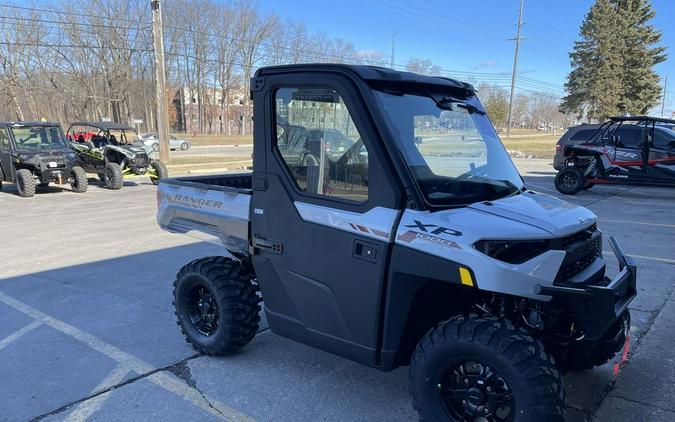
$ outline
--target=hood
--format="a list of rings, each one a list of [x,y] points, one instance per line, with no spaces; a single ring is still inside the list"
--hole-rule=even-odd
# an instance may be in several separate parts
[[[141,154],[146,155],[148,154],[144,146],[130,145],[108,145],[105,147],[115,150],[119,151],[130,157]]]
[[[597,221],[597,217],[588,209],[559,199],[551,196],[531,191],[527,191],[521,194],[493,201],[471,204],[468,208],[530,225],[541,229],[556,237],[569,235],[589,226]]]
[[[35,149],[17,148],[17,153],[22,154],[28,154],[42,157],[57,156],[63,155],[71,152],[70,148],[65,146],[61,147],[47,148]]]

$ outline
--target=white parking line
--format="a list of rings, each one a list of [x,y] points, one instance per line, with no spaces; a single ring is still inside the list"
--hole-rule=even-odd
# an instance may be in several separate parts
[[[662,227],[675,228],[675,225],[671,224],[656,223],[646,222],[633,221],[625,220],[612,219],[600,218],[601,221],[614,222],[619,223],[632,224],[645,225]]]
[[[21,337],[27,333],[42,325],[42,323],[38,321],[34,321],[10,335],[0,340],[0,350],[1,350],[9,345],[13,342]]]
[[[50,316],[0,291],[0,301],[17,310],[37,320],[36,322],[42,323],[67,335],[116,361],[124,367],[134,371],[142,375],[158,369],[148,363],[96,337],[73,326]],[[159,372],[148,377],[148,379],[163,388],[185,399],[205,411],[219,418],[230,421],[255,422],[253,418],[201,393],[178,378],[167,373]]]
[[[632,258],[636,258],[655,261],[660,262],[671,264],[675,264],[675,259],[663,258],[647,256],[638,255],[630,254],[624,254],[627,256]],[[604,251],[602,255],[610,256],[614,256],[613,252]]]
[[[84,422],[103,406],[105,402],[111,395],[113,391],[108,391],[107,393],[101,394],[79,404],[66,418],[63,422]],[[129,372],[129,369],[119,363],[104,379],[99,385],[94,388],[91,393],[92,395],[108,389],[120,383]]]

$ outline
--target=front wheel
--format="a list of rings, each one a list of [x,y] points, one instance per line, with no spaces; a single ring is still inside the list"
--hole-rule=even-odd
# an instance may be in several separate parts
[[[554,183],[557,190],[561,193],[567,195],[574,195],[585,187],[585,176],[577,167],[566,167],[559,171],[555,178]]]
[[[152,168],[153,172],[150,173],[150,177],[151,181],[154,185],[158,185],[160,180],[168,177],[168,170],[166,166],[163,162],[159,161],[153,161],[149,164]]]
[[[183,142],[182,144],[181,142],[180,149],[183,151],[185,151],[189,149],[189,145],[185,142]]]
[[[249,260],[245,258],[240,261],[224,257],[207,257],[190,262],[180,270],[174,283],[174,304],[177,321],[185,338],[196,349],[203,353],[211,355],[232,353],[240,349],[252,340],[258,329],[260,308],[257,284],[253,282],[254,276],[253,269]]]
[[[159,143],[153,143],[152,146],[152,150],[155,152],[159,152],[160,148]]]
[[[16,172],[16,183],[19,196],[24,197],[34,197],[36,190],[36,181],[31,171],[25,169],[21,169]]]
[[[72,168],[71,173],[72,180],[70,184],[73,191],[79,193],[83,193],[87,191],[88,185],[88,180],[85,172],[80,166],[76,166]]]
[[[105,164],[105,171],[104,175],[106,187],[113,190],[118,190],[122,188],[123,184],[123,174],[121,166],[116,163],[110,162]]]
[[[411,360],[409,384],[414,406],[422,421],[487,421],[491,422],[514,421],[524,422],[545,421],[562,422],[565,399],[563,383],[559,372],[539,341],[535,340],[524,331],[517,329],[508,321],[493,317],[459,316],[442,323],[428,332],[421,340]]]

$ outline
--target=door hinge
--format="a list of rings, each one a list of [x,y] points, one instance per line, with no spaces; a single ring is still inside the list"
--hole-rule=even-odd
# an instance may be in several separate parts
[[[264,84],[264,78],[260,77],[255,77],[257,78],[251,78],[250,86],[251,92],[257,92],[261,90],[263,88]]]

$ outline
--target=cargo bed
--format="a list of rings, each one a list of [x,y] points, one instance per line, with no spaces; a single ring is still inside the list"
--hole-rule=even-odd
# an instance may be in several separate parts
[[[247,252],[248,246],[249,216],[252,176],[248,173],[169,178],[160,180],[157,193],[158,211],[157,218],[158,224],[165,230],[177,233],[199,232],[218,238],[230,252]]]

